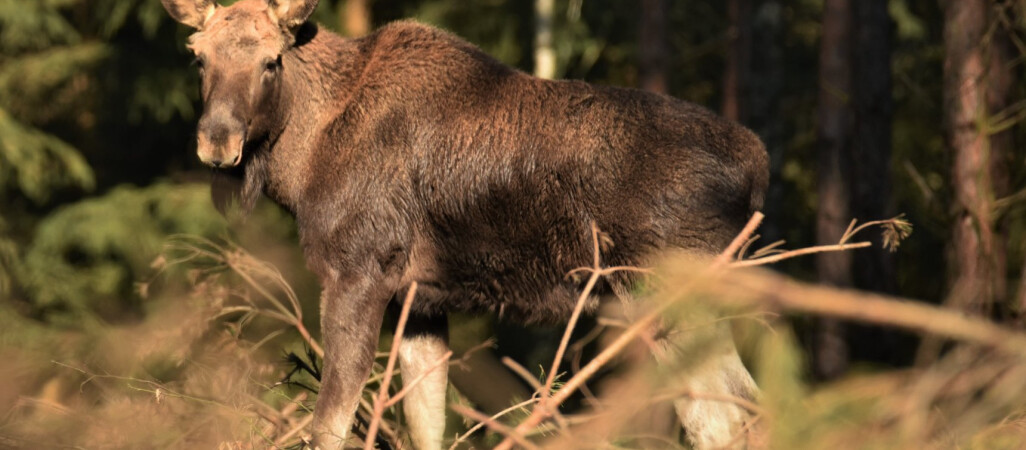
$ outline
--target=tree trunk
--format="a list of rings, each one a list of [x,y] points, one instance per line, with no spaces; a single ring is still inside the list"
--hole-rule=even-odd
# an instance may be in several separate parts
[[[821,244],[837,243],[849,224],[847,157],[852,130],[852,120],[849,107],[851,87],[850,79],[851,9],[849,0],[826,0],[824,5],[819,67],[819,115],[818,132],[819,139],[818,182],[817,241]],[[840,375],[847,368],[848,350],[841,323],[835,319],[820,318],[814,338],[814,369],[818,377],[829,379]],[[842,287],[851,286],[851,252],[830,252],[817,254],[817,272],[821,282]]]
[[[535,0],[535,28],[534,51],[534,75],[541,78],[550,79],[555,78],[557,67],[555,50],[553,44],[554,11],[555,5],[553,0]]]
[[[954,197],[954,217],[949,265],[953,279],[947,303],[973,314],[990,316],[997,293],[995,289],[997,276],[1003,276],[1003,269],[997,267],[996,255],[997,239],[994,233],[994,196],[987,134],[977,126],[985,111],[984,71],[987,64],[981,45],[986,24],[987,0],[943,0],[942,5],[944,20],[945,58],[944,63],[944,107],[946,140],[953,157],[952,178]]]
[[[724,117],[746,124],[748,120],[745,102],[748,98],[748,77],[751,72],[751,60],[750,56],[752,43],[751,0],[728,0],[727,4],[729,25],[723,86],[723,98],[721,110]]]
[[[668,70],[669,54],[666,28],[668,8],[666,0],[642,0],[640,5],[641,15],[639,26],[639,84],[642,89],[663,94],[668,94]]]
[[[371,30],[372,26],[370,6],[369,4],[370,0],[343,0],[344,4],[341,10],[340,24],[344,29],[346,37],[358,37],[368,34]]]
[[[990,169],[994,199],[1000,199],[1011,194],[1011,181],[1009,169],[1014,164],[1015,140],[1014,128],[1010,126],[1004,129],[994,128],[1000,126],[1000,118],[1008,117],[1007,113],[1012,105],[1016,93],[1015,54],[1011,37],[1015,30],[1010,29],[1013,18],[1008,15],[1011,1],[998,1],[996,5],[990,8],[990,45],[985,49],[987,53],[986,99],[988,115],[987,120],[989,139]],[[995,272],[993,290],[996,302],[1007,306],[1000,311],[1004,317],[1015,317],[1022,306],[1008,301],[1008,281],[1006,277],[1009,222],[1004,210],[997,210],[994,225],[994,245],[992,257]]]

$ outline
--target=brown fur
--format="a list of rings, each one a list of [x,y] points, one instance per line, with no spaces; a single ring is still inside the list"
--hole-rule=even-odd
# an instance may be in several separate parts
[[[292,26],[312,10],[309,2],[274,1],[277,9],[302,15],[281,18],[267,13],[265,0],[243,0],[228,8],[219,8],[190,40],[190,47],[204,60],[203,97],[207,108],[200,122],[201,156],[230,167],[236,158],[244,175],[243,202],[250,205],[262,191],[295,215],[307,261],[323,282],[322,325],[326,351],[324,387],[317,408],[320,423],[330,422],[331,408],[353,410],[354,390],[369,371],[385,306],[415,281],[420,285],[413,308],[416,315],[430,319],[455,311],[500,313],[504,318],[527,322],[566,320],[582,283],[566,276],[572,269],[591,264],[591,222],[613,242],[601,254],[605,265],[640,265],[660,250],[676,247],[714,253],[724,247],[761,203],[767,183],[767,155],[759,139],[746,129],[693,104],[648,92],[569,81],[544,81],[505,66],[472,45],[448,33],[413,22],[396,22],[360,39],[345,40],[310,23]],[[619,277],[601,287],[606,291],[628,286],[632,280]],[[244,136],[245,147],[234,149],[231,136]],[[163,0],[173,5],[193,0]],[[281,61],[271,72],[269,61]]]

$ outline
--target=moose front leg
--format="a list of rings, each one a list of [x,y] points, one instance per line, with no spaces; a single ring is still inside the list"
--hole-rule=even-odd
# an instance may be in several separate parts
[[[372,367],[384,313],[387,303],[393,292],[379,280],[373,277],[352,277],[325,283],[321,301],[321,326],[324,349],[324,360],[320,390],[314,413],[314,447],[323,450],[342,448],[349,434],[354,416],[360,400],[362,389]]]

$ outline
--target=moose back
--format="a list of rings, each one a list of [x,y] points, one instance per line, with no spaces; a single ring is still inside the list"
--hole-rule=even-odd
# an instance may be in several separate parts
[[[566,320],[582,287],[567,273],[591,262],[591,223],[604,233],[603,264],[640,266],[662,250],[673,248],[711,253],[723,249],[761,203],[767,183],[767,155],[759,139],[747,130],[700,107],[662,95],[572,81],[545,81],[505,66],[472,45],[448,33],[412,22],[393,23],[366,37],[346,40],[306,21],[317,0],[243,0],[223,8],[208,0],[161,0],[174,19],[197,30],[188,40],[201,74],[204,111],[197,128],[199,159],[218,169],[243,171],[242,202],[250,206],[262,192],[294,214],[308,265],[322,280],[321,321],[325,360],[314,425],[318,444],[333,448],[346,437],[373,359],[386,306],[416,282],[420,285],[400,358],[403,378],[415,377],[446,350],[446,312],[498,313],[503,319],[530,322]],[[423,449],[438,448],[442,440],[446,378],[444,369],[431,372],[404,401],[415,446]],[[693,443],[724,443],[739,420],[729,406],[700,408],[683,422]],[[755,388],[734,353],[707,385]],[[606,280],[599,291],[625,293],[633,280],[624,275]],[[723,392],[749,397],[753,392]]]

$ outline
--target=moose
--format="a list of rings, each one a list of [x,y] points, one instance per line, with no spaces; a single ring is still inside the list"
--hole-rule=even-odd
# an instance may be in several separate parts
[[[539,79],[500,63],[475,46],[447,32],[410,21],[392,23],[367,36],[347,40],[308,21],[318,0],[241,0],[225,8],[210,0],[161,0],[173,19],[196,30],[187,40],[200,74],[203,111],[197,127],[198,157],[217,171],[242,171],[239,201],[245,210],[264,194],[294,215],[307,264],[323,284],[320,321],[325,354],[321,388],[314,412],[314,443],[321,448],[339,448],[350,432],[363,381],[369,375],[385,313],[416,282],[419,287],[399,354],[402,378],[415,379],[447,351],[447,312],[498,313],[502,319],[530,323],[567,321],[584,284],[567,273],[592,261],[592,223],[612,243],[602,250],[604,264],[640,267],[665,250],[682,249],[710,254],[723,250],[762,202],[768,181],[768,156],[761,141],[750,131],[699,106],[665,96],[632,89]],[[419,449],[438,449],[442,443],[447,375],[444,368],[430,372],[404,400],[412,442]],[[729,402],[679,400],[676,409],[690,441],[700,448],[725,444],[745,420],[745,412]],[[717,394],[753,398],[757,389],[731,344],[710,369],[694,374],[693,387]],[[628,274],[609,277],[595,296],[629,293],[637,278]]]

